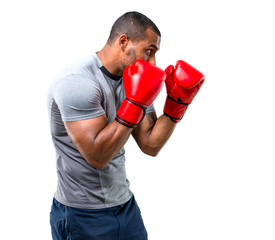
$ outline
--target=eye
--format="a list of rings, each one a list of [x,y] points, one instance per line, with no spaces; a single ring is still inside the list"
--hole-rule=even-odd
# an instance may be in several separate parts
[[[151,56],[153,52],[152,49],[147,49],[146,52],[147,55],[150,56]]]

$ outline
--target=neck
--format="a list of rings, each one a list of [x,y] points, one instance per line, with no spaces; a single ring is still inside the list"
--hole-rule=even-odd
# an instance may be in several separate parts
[[[112,74],[118,76],[122,76],[123,72],[123,71],[121,68],[121,61],[119,55],[119,53],[111,46],[107,43],[97,54],[101,62],[106,69]]]

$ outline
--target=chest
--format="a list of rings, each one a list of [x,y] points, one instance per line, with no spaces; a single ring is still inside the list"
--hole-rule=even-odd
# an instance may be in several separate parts
[[[105,83],[101,85],[102,89],[102,95],[103,97],[101,103],[107,117],[109,123],[115,120],[116,114],[117,111],[125,97],[124,89],[122,80],[118,81],[111,80],[107,78]]]

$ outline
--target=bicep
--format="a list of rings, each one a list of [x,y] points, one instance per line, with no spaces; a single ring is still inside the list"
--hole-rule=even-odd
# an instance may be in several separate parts
[[[88,154],[95,150],[93,148],[93,143],[95,140],[97,136],[107,125],[108,124],[107,119],[105,114],[103,115],[95,118],[76,121],[64,122],[65,127],[67,132],[73,143],[84,157]]]
[[[65,122],[65,126],[70,137],[72,141],[85,160],[93,166],[99,169],[103,169],[106,165],[118,152],[126,142],[132,130],[115,121],[109,124],[105,115],[96,118],[78,121],[72,122]]]
[[[84,149],[92,149],[88,146],[94,140],[97,135],[107,124],[105,112],[101,105],[101,100],[102,98],[100,88],[96,84],[96,83],[82,76],[70,75],[58,81],[53,90],[53,97],[56,102],[66,129],[69,136],[74,144],[82,154]]]

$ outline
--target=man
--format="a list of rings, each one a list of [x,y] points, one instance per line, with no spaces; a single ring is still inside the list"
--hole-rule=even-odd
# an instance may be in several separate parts
[[[177,63],[176,67],[170,66],[166,69],[166,73],[155,66],[155,54],[159,50],[161,36],[160,32],[154,23],[144,15],[137,12],[128,12],[121,16],[113,25],[108,41],[102,50],[82,61],[75,63],[63,72],[52,85],[49,92],[49,110],[51,125],[51,133],[56,152],[58,183],[51,210],[50,219],[52,230],[52,236],[54,240],[68,239],[85,240],[101,239],[106,240],[147,240],[147,233],[142,220],[139,208],[129,187],[125,171],[125,151],[123,147],[131,134],[143,152],[152,156],[156,156],[172,134],[177,123],[182,117],[187,107],[198,91],[203,81],[202,75],[193,79],[187,77],[192,83],[186,89],[182,88],[182,72],[193,76],[198,71],[183,62]],[[164,109],[164,114],[157,119],[152,102],[158,94],[165,79],[168,96]]]

